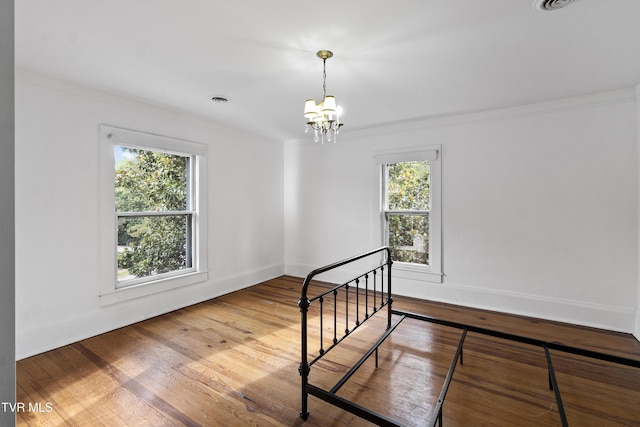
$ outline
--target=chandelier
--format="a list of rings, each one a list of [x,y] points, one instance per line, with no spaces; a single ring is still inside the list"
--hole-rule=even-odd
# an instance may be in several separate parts
[[[325,138],[330,142],[333,136],[333,142],[335,143],[341,126],[343,126],[339,119],[339,111],[337,106],[335,97],[326,94],[326,60],[332,57],[333,53],[327,50],[321,50],[316,53],[316,56],[323,60],[323,100],[318,104],[312,99],[306,99],[304,107],[304,117],[307,118],[306,132],[313,128],[314,134],[314,141],[324,143]]]

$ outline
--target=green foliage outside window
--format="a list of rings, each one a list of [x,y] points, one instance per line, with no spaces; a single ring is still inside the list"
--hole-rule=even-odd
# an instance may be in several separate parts
[[[118,221],[118,269],[120,278],[134,278],[150,276],[190,267],[190,250],[188,243],[190,215],[184,213],[171,215],[170,211],[183,211],[188,209],[188,180],[189,158],[184,156],[116,146],[125,155],[116,163],[115,180],[116,212],[162,212],[168,215],[154,216],[141,214],[137,216],[119,216]]]
[[[387,165],[387,212],[388,244],[392,253],[392,258],[396,261],[421,264],[428,264],[429,234],[428,212],[430,208],[430,163],[426,161],[415,162],[397,163]],[[410,211],[420,211],[414,214]]]

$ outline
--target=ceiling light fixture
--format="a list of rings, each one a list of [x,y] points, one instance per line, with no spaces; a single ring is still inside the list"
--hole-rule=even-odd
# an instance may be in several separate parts
[[[541,11],[551,11],[560,9],[569,5],[573,3],[578,0],[534,0],[534,8]]]
[[[307,120],[305,132],[308,132],[310,128],[314,130],[314,142],[324,142],[326,136],[327,141],[332,141],[332,135],[334,144],[340,129],[343,125],[339,119],[339,112],[335,97],[326,94],[326,60],[332,57],[333,53],[327,50],[321,50],[316,53],[316,56],[323,60],[323,98],[321,103],[317,104],[314,99],[306,99],[304,107],[304,116]]]

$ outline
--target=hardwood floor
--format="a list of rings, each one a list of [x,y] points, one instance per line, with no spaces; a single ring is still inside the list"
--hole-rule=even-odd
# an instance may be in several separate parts
[[[17,400],[33,407],[17,414],[18,425],[41,426],[364,426],[371,424],[313,397],[309,397],[310,418],[304,422],[300,417],[300,378],[298,374],[300,332],[298,302],[301,278],[284,277],[19,361],[17,365]],[[544,350],[469,333],[465,344],[464,365],[458,366],[444,405],[444,426],[560,426],[553,390],[549,390]],[[344,396],[415,427],[429,420],[461,331],[407,319],[381,347],[379,369],[369,360],[340,392]],[[553,360],[569,423],[573,426],[640,426],[640,370],[553,353]],[[629,335],[406,298],[396,296],[393,307],[503,331],[640,359],[640,343]],[[352,361],[360,356],[374,332],[375,320],[367,324],[324,359],[312,367],[311,382],[330,387]]]

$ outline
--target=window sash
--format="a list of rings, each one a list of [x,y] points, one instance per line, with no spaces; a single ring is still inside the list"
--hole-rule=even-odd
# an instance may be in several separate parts
[[[128,212],[116,213],[115,218],[115,223],[116,235],[118,231],[119,218],[136,218],[159,217],[185,217],[185,268],[179,268],[167,272],[128,279],[121,280],[116,276],[116,288],[122,288],[155,280],[191,273],[196,271],[196,267],[194,261],[195,223],[195,212],[189,211],[154,211],[150,212]],[[116,260],[118,257],[118,239],[116,236]],[[115,267],[117,272],[119,265],[119,261],[117,261]]]
[[[114,147],[119,147],[131,149],[161,153],[175,156],[184,157],[186,160],[186,190],[185,211],[192,211],[196,205],[195,195],[196,193],[196,183],[194,177],[196,177],[195,173],[196,157],[197,155],[174,150],[169,150],[153,147],[147,147],[134,144],[126,144],[115,142]],[[150,213],[154,211],[146,211]]]
[[[380,156],[375,159],[378,161],[382,160],[386,162],[382,164],[383,182],[383,199],[382,208],[384,231],[383,230],[384,245],[390,245],[390,234],[389,216],[425,216],[429,224],[431,209],[389,209],[389,168],[390,164],[399,163],[428,160],[430,164],[437,158],[437,151],[433,150],[424,150],[422,155],[418,159],[412,158],[417,152],[402,153],[398,156],[388,155]],[[400,262],[409,265],[426,266],[430,266],[430,250],[427,250],[427,263],[422,263]]]
[[[119,260],[115,262],[116,278],[116,289],[120,289],[136,285],[172,277],[191,273],[197,271],[195,259],[195,219],[196,211],[192,209],[196,206],[195,195],[195,186],[196,184],[194,179],[195,155],[173,150],[168,150],[151,147],[140,146],[135,144],[117,143],[115,145],[126,148],[131,148],[153,152],[157,152],[179,156],[186,158],[186,191],[185,210],[147,211],[133,211],[115,212],[115,230],[117,235],[119,220],[123,218],[173,217],[185,217],[186,226],[185,237],[185,268],[179,268],[166,272],[121,280],[118,276]],[[116,236],[116,245],[114,249],[116,253],[116,260],[118,260],[118,239]]]
[[[422,210],[420,211],[408,211],[384,211],[383,214],[384,233],[385,245],[389,246],[393,253],[397,250],[402,250],[402,247],[391,247],[390,240],[390,216],[402,217],[406,216],[419,217],[426,217],[427,225],[427,230],[429,229],[430,217],[430,212]],[[424,266],[428,266],[431,264],[430,255],[430,235],[426,242],[427,246],[426,255],[426,263],[420,262],[413,262],[394,260],[396,262],[407,265]]]
[[[383,187],[382,192],[382,208],[383,212],[407,213],[412,212],[430,212],[431,202],[430,200],[429,205],[429,209],[389,209],[389,166],[394,163],[387,163],[382,165],[382,172],[383,176],[382,183]],[[428,160],[431,168],[431,159],[421,159],[419,160],[409,160],[395,163],[399,163],[418,162]],[[432,152],[437,153],[436,150]],[[430,196],[431,199],[431,193]]]

